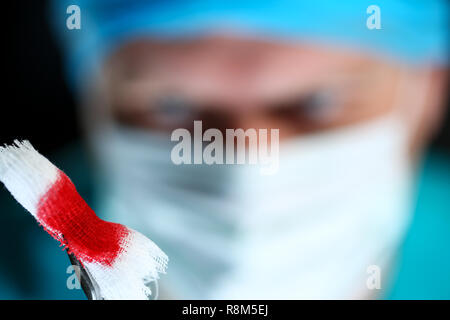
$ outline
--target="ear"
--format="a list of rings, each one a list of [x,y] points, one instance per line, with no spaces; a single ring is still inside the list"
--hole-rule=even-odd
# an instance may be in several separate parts
[[[404,108],[403,112],[407,120],[411,138],[410,143],[411,150],[414,155],[418,154],[430,141],[439,130],[444,119],[447,85],[448,79],[447,77],[449,71],[443,68],[428,67],[417,69],[407,70],[403,78],[404,86],[401,94],[402,96],[401,101]]]

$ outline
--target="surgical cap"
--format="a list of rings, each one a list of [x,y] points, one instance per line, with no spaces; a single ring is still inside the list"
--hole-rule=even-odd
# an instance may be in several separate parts
[[[53,0],[51,7],[52,29],[62,44],[65,57],[69,81],[75,88],[87,73],[95,70],[106,55],[126,41],[144,36],[157,37],[188,37],[208,34],[212,30],[232,29],[268,38],[283,39],[291,41],[310,41],[345,46],[378,54],[412,64],[430,63],[437,64],[446,64],[447,57],[448,6],[446,0],[378,0],[374,1],[356,0],[341,1],[329,0],[304,1],[298,0],[247,1],[241,0],[216,1],[212,0],[83,0]],[[65,11],[69,5],[79,5],[81,14],[81,30],[66,28],[66,20],[69,15]],[[371,4],[380,7],[381,29],[368,29],[366,21],[371,14],[366,11]]]

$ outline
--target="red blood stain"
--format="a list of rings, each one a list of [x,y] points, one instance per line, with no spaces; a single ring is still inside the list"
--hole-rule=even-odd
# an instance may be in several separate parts
[[[82,262],[96,262],[106,265],[111,266],[116,258],[122,250],[121,243],[125,239],[129,232],[125,226],[118,224],[105,221],[97,217],[95,213],[80,196],[71,180],[60,170],[57,180],[41,198],[38,205],[37,219],[47,232],[50,234],[72,253]]]

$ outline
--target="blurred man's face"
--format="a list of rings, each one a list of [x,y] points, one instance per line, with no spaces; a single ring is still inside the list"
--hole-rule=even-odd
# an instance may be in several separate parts
[[[115,119],[120,123],[146,129],[170,132],[176,128],[192,128],[194,120],[203,120],[203,128],[276,128],[280,130],[280,141],[300,135],[361,122],[390,112],[400,104],[404,105],[405,121],[408,121],[408,104],[418,104],[415,91],[411,98],[411,90],[404,90],[405,79],[411,83],[416,75],[407,75],[399,67],[359,54],[329,48],[223,37],[212,37],[195,40],[161,41],[146,40],[133,42],[119,49],[106,64],[107,96]],[[403,85],[403,95],[398,92],[401,85]],[[424,108],[412,105],[411,108]]]
[[[191,274],[202,298],[222,272],[232,272],[240,281],[229,281],[222,297],[254,297],[265,290],[260,288],[274,271],[279,269],[273,297],[304,297],[332,295],[329,279],[335,279],[336,272],[347,275],[336,288],[357,297],[366,296],[365,279],[357,280],[358,274],[364,276],[368,263],[389,264],[380,256],[390,257],[403,232],[408,219],[411,163],[404,155],[408,147],[420,147],[433,126],[433,120],[438,118],[439,87],[429,69],[406,68],[360,53],[332,48],[280,42],[271,42],[224,36],[185,40],[144,40],[131,42],[117,50],[106,63],[97,92],[95,106],[102,106],[117,123],[141,130],[165,132],[168,136],[145,134],[112,126],[105,131],[99,122],[91,121],[99,133],[96,144],[99,161],[113,191],[103,199],[105,208],[120,221],[132,221],[152,234],[159,234],[174,251],[175,275]],[[195,120],[203,120],[203,129],[279,129],[280,141],[301,137],[280,148],[280,171],[272,176],[259,176],[248,166],[179,166],[171,162],[170,133],[179,128],[192,129]],[[208,262],[201,266],[197,263],[198,257]],[[356,252],[359,258],[346,260],[341,257],[354,257]],[[353,125],[353,129],[338,131]],[[249,257],[240,260],[243,253]]]

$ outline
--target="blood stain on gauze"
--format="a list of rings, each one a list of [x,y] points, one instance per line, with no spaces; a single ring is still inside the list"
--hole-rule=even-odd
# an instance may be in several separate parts
[[[57,180],[40,200],[38,204],[37,219],[48,232],[63,244],[68,247],[68,251],[73,254],[80,260],[86,262],[97,262],[105,265],[112,266],[114,261],[122,249],[121,246],[121,240],[126,238],[129,232],[126,227],[122,225],[105,221],[97,217],[94,212],[81,197],[68,177],[61,171],[59,171]]]

